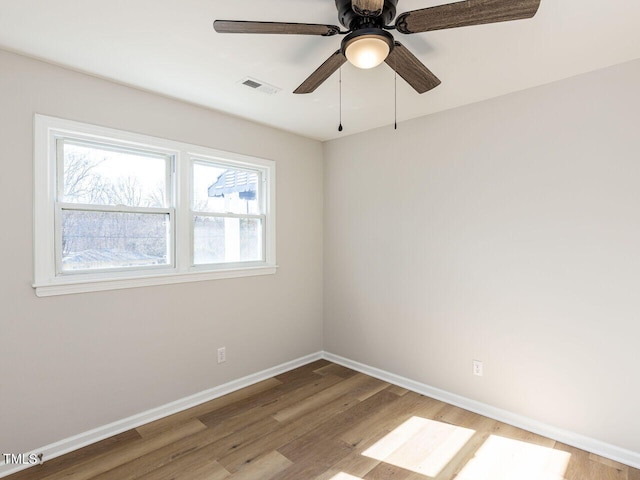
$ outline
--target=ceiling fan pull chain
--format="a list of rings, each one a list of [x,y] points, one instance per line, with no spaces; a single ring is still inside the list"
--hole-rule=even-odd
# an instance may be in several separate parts
[[[342,120],[342,69],[340,66],[339,73],[339,124],[338,131],[341,132],[343,131]]]
[[[397,70],[395,64],[396,63],[394,60],[394,129],[397,130],[397,76],[398,78]]]

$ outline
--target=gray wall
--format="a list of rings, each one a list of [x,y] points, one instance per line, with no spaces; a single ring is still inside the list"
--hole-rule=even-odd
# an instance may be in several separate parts
[[[0,194],[5,221],[0,238],[0,339],[0,451],[21,453],[322,349],[323,327],[323,231],[324,235],[324,348],[328,351],[638,452],[640,424],[634,409],[640,402],[640,385],[636,369],[640,303],[640,235],[639,184],[640,62],[629,63],[562,82],[401,124],[399,130],[381,129],[324,144],[324,226],[323,230],[323,154],[319,143],[217,113],[0,51]],[[277,275],[37,299],[32,288],[32,125],[35,112],[277,160],[278,270]],[[470,375],[473,357],[485,362],[485,377]],[[225,344],[229,361],[220,367],[215,362],[215,349]]]
[[[0,339],[0,452],[24,452],[207,389],[222,383],[321,350],[322,336],[322,144],[276,130],[4,52],[0,51],[0,202],[3,206],[3,225],[0,240]],[[271,159],[277,161],[277,241],[279,270],[275,275],[45,298],[37,298],[32,288],[33,118],[35,112]],[[226,345],[228,361],[219,367],[216,362],[216,347]]]
[[[553,84],[400,124],[398,132],[389,127],[325,143],[325,274],[325,350],[483,402],[634,451],[640,451],[638,344],[640,335],[640,60]],[[485,375],[481,378],[471,375],[472,358],[484,361]]]

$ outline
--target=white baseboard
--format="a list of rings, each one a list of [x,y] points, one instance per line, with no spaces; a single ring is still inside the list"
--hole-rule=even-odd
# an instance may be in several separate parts
[[[307,364],[322,358],[322,352],[317,352],[297,359],[227,383],[193,395],[112,423],[74,436],[26,453],[31,454],[43,454],[43,459],[46,461],[110,437],[153,421],[179,412],[241,389]],[[30,467],[30,465],[7,465],[0,457],[0,478],[12,474]],[[16,454],[26,452],[11,452]]]
[[[541,422],[464,397],[376,368],[327,352],[317,352],[196,394],[80,434],[26,453],[27,455],[41,453],[46,461],[158,419],[190,408],[323,358],[327,360],[410,390],[482,415],[535,433],[636,468],[640,468],[640,453],[628,450],[591,438],[545,424]],[[3,461],[0,465],[0,478],[28,468],[28,465],[7,465]]]
[[[545,424],[536,420],[498,408],[418,382],[327,352],[323,352],[322,357],[327,360],[390,383],[397,385],[415,392],[505,423],[586,451],[624,464],[636,468],[640,468],[640,453],[632,451],[569,431]]]

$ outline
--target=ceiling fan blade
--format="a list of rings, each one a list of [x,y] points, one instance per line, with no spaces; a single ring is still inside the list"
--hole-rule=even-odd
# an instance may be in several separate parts
[[[467,26],[524,19],[533,17],[538,10],[541,0],[468,0],[417,10],[406,12],[398,16],[396,23],[396,28],[399,32],[407,34]]]
[[[354,11],[358,14],[363,16],[376,17],[382,14],[384,7],[384,0],[352,0],[352,7]]]
[[[216,32],[221,33],[269,34],[285,34],[308,35],[331,36],[338,34],[340,31],[339,27],[334,25],[311,24],[295,23],[272,22],[237,21],[224,20],[216,20],[213,25]]]
[[[395,42],[395,46],[385,61],[390,67],[394,70],[410,85],[420,94],[424,93],[440,85],[441,81],[419,60],[406,48],[399,42]]]
[[[340,50],[338,50],[330,57],[293,92],[295,94],[304,94],[313,92],[337,70],[344,64],[347,60]]]

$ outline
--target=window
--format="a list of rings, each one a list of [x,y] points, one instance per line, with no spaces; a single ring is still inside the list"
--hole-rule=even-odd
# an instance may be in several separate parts
[[[121,148],[115,145],[89,143],[66,137],[55,138],[56,148],[57,185],[56,192],[56,244],[57,275],[78,272],[94,272],[109,269],[147,269],[152,267],[173,265],[172,247],[174,210],[171,206],[171,172],[174,160],[172,155]]]
[[[34,244],[35,286],[38,296],[275,273],[275,165],[272,161],[223,152],[196,146],[48,117],[36,115]]]
[[[193,198],[192,215],[194,239],[193,252],[193,265],[205,265],[209,264],[264,261],[263,229],[265,218],[261,204],[260,187],[262,183],[260,171],[231,168],[219,164],[196,160],[193,164]]]

